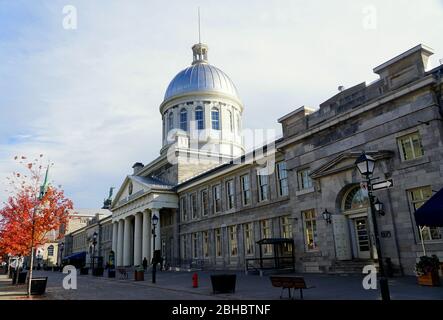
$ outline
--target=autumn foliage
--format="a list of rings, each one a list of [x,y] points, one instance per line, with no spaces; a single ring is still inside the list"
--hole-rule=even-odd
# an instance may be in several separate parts
[[[45,190],[43,197],[39,197],[41,187],[44,183],[44,178],[43,174],[46,169],[42,164],[42,155],[40,155],[40,159],[36,159],[32,162],[26,162],[26,157],[14,158],[23,166],[25,173],[14,172],[10,180],[10,195],[4,206],[0,210],[0,255],[9,254],[26,256],[30,254],[32,239],[32,231],[34,228],[34,237],[33,242],[35,247],[42,245],[48,241],[47,234],[53,230],[58,230],[62,224],[66,224],[68,217],[68,210],[73,208],[73,202],[65,197],[63,191],[49,184]]]

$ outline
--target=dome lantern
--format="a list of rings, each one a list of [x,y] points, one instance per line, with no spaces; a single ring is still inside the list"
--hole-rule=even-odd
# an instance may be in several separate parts
[[[194,45],[193,45],[192,49],[193,53],[193,60],[192,65],[194,65],[198,63],[208,63],[208,56],[207,58],[208,46],[205,44],[199,43]]]

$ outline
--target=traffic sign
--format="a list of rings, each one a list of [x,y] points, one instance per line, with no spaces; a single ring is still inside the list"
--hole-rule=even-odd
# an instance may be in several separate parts
[[[374,191],[378,190],[385,189],[389,188],[393,186],[393,181],[392,179],[388,179],[388,180],[383,181],[372,184],[372,190]]]

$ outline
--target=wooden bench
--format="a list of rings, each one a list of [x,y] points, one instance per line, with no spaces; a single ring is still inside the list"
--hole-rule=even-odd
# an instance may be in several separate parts
[[[117,268],[117,270],[119,274],[119,279],[128,279],[128,274],[126,269],[124,268]]]
[[[291,289],[294,289],[294,297],[292,298],[295,298],[295,290],[298,289],[300,290],[300,299],[303,299],[303,289],[310,289],[315,287],[313,286],[308,287],[305,282],[304,278],[300,276],[270,276],[270,278],[271,282],[274,287],[281,287],[282,289],[280,296],[281,299],[284,289],[288,289],[289,298],[291,298]]]

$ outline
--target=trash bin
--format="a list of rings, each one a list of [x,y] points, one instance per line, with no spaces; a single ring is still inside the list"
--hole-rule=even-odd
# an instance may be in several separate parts
[[[41,295],[45,293],[47,282],[48,277],[36,277],[38,278],[33,278],[31,281],[31,295]]]
[[[82,267],[80,270],[80,275],[88,275],[89,273],[89,268],[85,267]]]
[[[19,272],[18,279],[17,278],[17,274],[15,270],[14,269],[12,276],[12,284],[24,284],[26,283],[27,271],[25,271]]]
[[[103,276],[104,270],[104,268],[94,268],[92,272],[93,275],[96,276]]]
[[[234,274],[221,274],[219,275],[211,275],[211,282],[214,294],[219,293],[235,293],[236,279],[236,275]]]

